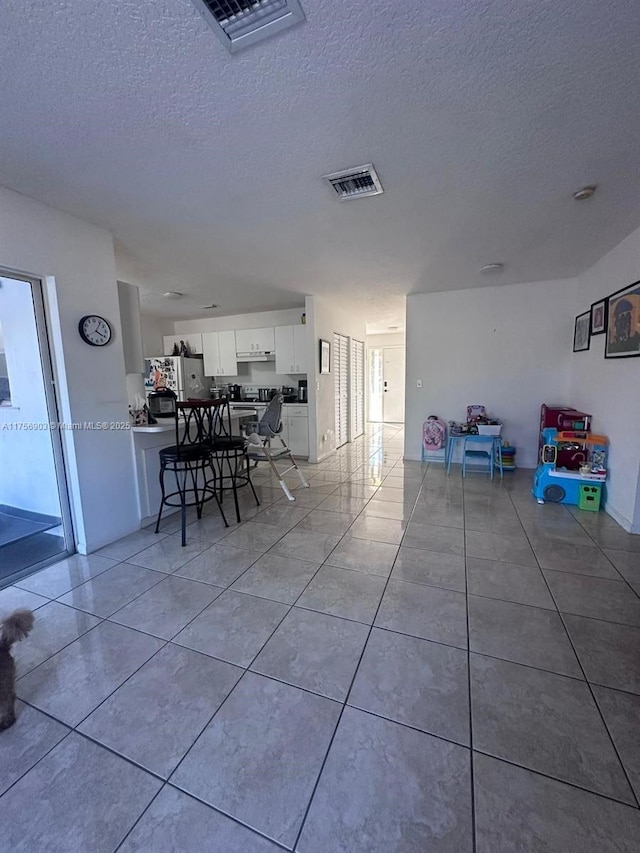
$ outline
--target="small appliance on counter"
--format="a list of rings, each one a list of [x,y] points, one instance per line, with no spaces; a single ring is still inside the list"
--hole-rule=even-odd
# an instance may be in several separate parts
[[[298,381],[298,403],[308,403],[308,383],[306,379],[302,380],[302,379]]]
[[[153,419],[166,418],[174,418],[176,411],[177,396],[175,392],[168,388],[162,388],[152,391],[148,394],[148,406],[149,414]]]
[[[239,384],[229,384],[227,387],[227,395],[229,399],[234,402],[238,402],[242,401],[242,386]]]
[[[212,386],[209,390],[209,394],[211,398],[215,400],[222,398],[225,394],[225,390],[221,387],[216,386]]]
[[[275,388],[258,388],[258,400],[261,402],[269,402],[279,391]]]
[[[281,392],[283,396],[283,403],[294,403],[298,402],[298,397],[295,388],[287,386],[283,386]]]

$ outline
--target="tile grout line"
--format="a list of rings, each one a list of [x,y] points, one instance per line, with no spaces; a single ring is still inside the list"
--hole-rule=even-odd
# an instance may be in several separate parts
[[[317,790],[343,716],[348,703],[349,697],[367,647],[378,613],[386,592],[400,548],[400,543],[390,571],[385,583],[370,625],[368,627],[368,632],[347,690],[331,737],[323,760],[321,764],[314,784],[296,836],[292,848],[295,851],[299,843]]]
[[[603,714],[585,670],[581,659],[575,646],[562,611],[558,611],[564,630],[584,678],[585,683],[608,737],[619,765],[631,794],[632,798],[636,805],[636,808],[640,808],[640,802],[628,774]],[[543,571],[541,570],[550,595],[558,608],[558,603]]]
[[[474,738],[472,692],[471,663],[471,637],[470,628],[468,578],[466,538],[466,505],[465,493],[463,487],[462,500],[463,523],[464,534],[463,541],[465,576],[465,604],[467,639],[467,678],[469,709],[469,737],[470,759],[470,783],[471,817],[472,845],[473,853],[477,851],[477,824],[476,815]]]

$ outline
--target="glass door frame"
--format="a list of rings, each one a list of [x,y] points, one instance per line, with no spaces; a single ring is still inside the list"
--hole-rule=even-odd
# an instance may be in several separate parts
[[[12,279],[30,286],[33,306],[48,418],[49,422],[60,423],[61,419],[57,388],[54,358],[49,337],[49,321],[44,292],[44,281],[39,277],[0,266],[0,278]],[[50,429],[49,433],[51,441],[57,489],[60,506],[60,515],[65,549],[58,553],[18,571],[8,577],[9,585],[22,578],[42,568],[64,559],[76,551],[66,463],[60,429]]]

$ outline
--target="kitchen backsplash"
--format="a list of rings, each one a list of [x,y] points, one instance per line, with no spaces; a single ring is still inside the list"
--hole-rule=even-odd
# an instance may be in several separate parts
[[[252,362],[238,364],[239,375],[212,378],[211,383],[228,384],[254,385],[260,387],[274,387],[289,386],[297,388],[299,379],[306,378],[306,374],[294,375],[278,374],[274,372],[274,362]]]

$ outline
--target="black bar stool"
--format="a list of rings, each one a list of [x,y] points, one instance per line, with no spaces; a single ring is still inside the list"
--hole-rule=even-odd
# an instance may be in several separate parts
[[[231,408],[229,402],[226,398],[222,398],[216,410],[216,414],[213,420],[213,430],[210,443],[212,453],[217,463],[218,468],[220,501],[222,501],[224,490],[230,488],[224,483],[230,481],[230,487],[233,492],[237,521],[241,521],[237,490],[238,486],[249,485],[258,507],[260,503],[250,476],[250,462],[247,451],[246,440],[243,436],[234,435],[232,428]]]
[[[197,517],[201,518],[204,504],[214,498],[226,527],[229,526],[223,511],[217,488],[217,475],[213,461],[211,441],[220,401],[201,401],[176,402],[175,415],[176,444],[160,450],[160,484],[162,496],[155,530],[158,534],[164,506],[181,507],[181,518],[182,546],[186,546],[186,509],[193,506],[197,507]],[[167,472],[174,473],[177,489],[168,493],[165,488],[165,476]]]

